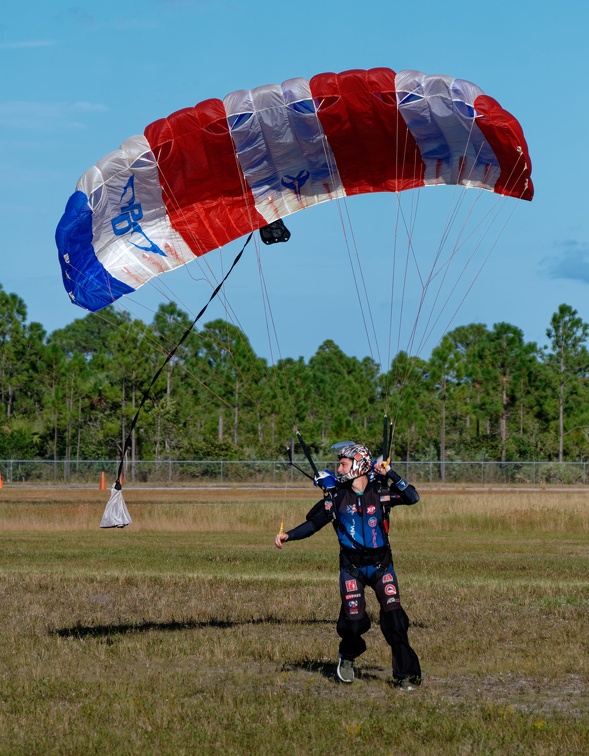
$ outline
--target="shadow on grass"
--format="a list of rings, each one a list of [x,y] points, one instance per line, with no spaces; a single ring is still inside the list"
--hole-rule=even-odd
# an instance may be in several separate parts
[[[161,622],[149,621],[134,623],[99,625],[86,626],[78,624],[71,627],[57,628],[49,631],[49,634],[65,638],[109,637],[115,635],[153,631],[171,631],[194,630],[211,628],[226,629],[240,626],[267,625],[303,625],[308,626],[322,624],[335,625],[336,619],[314,619],[286,620],[272,616],[260,618],[253,618],[249,620],[228,620],[214,619],[203,621],[190,620]]]
[[[289,662],[282,665],[281,671],[285,672],[302,671],[321,675],[326,678],[331,679],[335,679],[339,683],[337,676],[337,662],[331,661],[305,659],[297,662]],[[362,665],[361,667],[355,667],[355,673],[356,679],[371,680],[377,680],[381,679],[384,669],[381,667]]]
[[[283,664],[281,668],[282,672],[302,671],[312,673],[319,674],[326,678],[332,679],[336,677],[337,663],[330,661],[312,660],[306,659],[299,662],[291,662]]]

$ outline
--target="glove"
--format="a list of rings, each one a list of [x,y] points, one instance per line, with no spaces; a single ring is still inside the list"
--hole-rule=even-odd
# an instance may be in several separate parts
[[[331,471],[327,470],[323,470],[318,473],[314,478],[314,485],[321,488],[325,490],[331,490],[337,486],[337,480],[335,476]]]

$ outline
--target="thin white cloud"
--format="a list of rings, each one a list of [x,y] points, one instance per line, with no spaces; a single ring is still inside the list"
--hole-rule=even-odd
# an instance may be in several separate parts
[[[79,7],[73,7],[68,9],[66,16],[78,26],[83,28],[88,31],[98,33],[112,31],[136,31],[139,29],[155,29],[159,28],[159,24],[157,20],[151,20],[143,16],[139,16],[135,14],[123,14],[114,16],[107,12],[102,11],[102,16],[100,7],[90,9]]]
[[[559,251],[556,255],[550,256],[541,261],[541,266],[552,278],[569,280],[589,284],[589,243],[575,240],[567,240],[556,245]]]
[[[93,103],[85,101],[79,101],[74,103],[70,106],[73,111],[86,112],[106,112],[110,109],[108,107],[102,104],[98,103]]]
[[[55,46],[58,41],[50,40],[26,40],[22,41],[0,42],[0,49],[4,50],[17,49],[29,49],[47,47]]]
[[[215,2],[211,2],[211,0],[156,0],[156,5],[160,5],[166,7],[196,10],[207,10],[215,7]],[[220,3],[216,3],[217,7],[221,4]]]
[[[85,125],[80,119],[86,114],[100,113],[109,111],[108,107],[102,104],[79,101],[74,103],[52,102],[18,101],[0,103],[0,127],[18,129],[25,129],[35,131],[45,131],[54,128],[81,128]]]
[[[240,4],[234,0],[155,0],[155,4],[169,11],[192,12],[199,14],[218,11],[222,9],[226,12],[233,12],[240,9]]]

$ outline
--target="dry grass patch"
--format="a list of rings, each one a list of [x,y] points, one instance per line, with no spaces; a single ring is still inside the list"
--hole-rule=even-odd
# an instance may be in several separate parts
[[[312,538],[277,551],[271,543],[282,515],[288,528],[300,521],[315,499],[314,492],[209,491],[125,491],[135,524],[121,532],[98,530],[106,495],[98,491],[14,491],[1,490],[0,614],[0,753],[194,753],[325,754],[586,753],[589,749],[589,588],[587,582],[587,506],[582,495],[424,495],[422,504],[393,512],[394,550],[404,603],[412,620],[411,638],[423,661],[425,682],[414,696],[390,690],[390,653],[377,628],[367,634],[368,652],[358,660],[356,682],[351,686],[336,685],[334,677],[338,640],[334,626],[338,611],[336,538],[329,527]],[[567,514],[552,531],[547,527],[559,509]],[[376,618],[376,604],[370,595],[369,611]]]
[[[432,490],[422,489],[422,500],[417,507],[397,507],[392,514],[396,531],[470,531],[528,533],[532,531],[551,533],[589,533],[589,492],[550,490],[546,488],[479,492]],[[241,489],[236,488],[178,489],[153,489],[125,488],[124,496],[134,521],[132,530],[193,530],[200,531],[236,529],[258,531],[261,527],[277,528],[282,518],[288,528],[300,522],[318,497],[315,489]],[[48,489],[5,488],[0,491],[0,530],[94,530],[99,523],[108,497],[108,492],[84,488]]]

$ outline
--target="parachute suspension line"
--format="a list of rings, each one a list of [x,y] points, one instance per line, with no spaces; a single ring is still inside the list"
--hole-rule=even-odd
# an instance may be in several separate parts
[[[476,205],[482,195],[478,194],[474,201],[458,235],[453,249],[449,258],[442,267],[444,271],[438,289],[435,302],[431,309],[430,316],[424,329],[419,347],[420,352],[425,341],[429,338],[450,302],[453,295],[475,256],[498,218],[498,209],[502,204],[502,197],[498,196],[496,201],[490,209],[469,233],[465,234],[467,225]],[[435,306],[440,296],[450,265],[458,251],[474,236],[476,232],[480,232],[480,236],[474,245],[471,253],[463,265],[459,275],[454,284],[446,296],[445,300],[431,328],[429,326],[434,313]],[[501,231],[491,246],[488,253],[467,290],[468,294],[481,272],[492,250],[496,246],[503,231]],[[465,294],[452,319],[454,318],[466,298]],[[439,275],[441,268],[432,277]],[[450,324],[448,324],[443,332],[446,332]]]
[[[370,322],[379,364],[382,362],[380,354],[378,335],[373,317],[371,304],[361,263],[357,244],[353,226],[349,211],[348,204],[344,198],[344,204],[348,226],[349,226],[351,239],[360,279],[368,312]]]
[[[370,302],[360,260],[353,227],[347,203],[344,196],[344,204],[359,270],[370,319],[381,371],[385,376],[385,387],[384,396],[385,414],[388,409],[390,391],[388,380],[388,368],[391,362],[391,348],[393,328],[394,295],[395,289],[396,263],[398,251],[398,238],[399,218],[402,214],[402,208],[399,197],[399,192],[394,192],[397,196],[397,208],[393,246],[393,258],[387,346],[387,370],[383,371],[382,360],[377,332],[375,325]],[[352,272],[368,345],[372,359],[374,360],[374,356],[360,294],[360,290],[353,267],[352,258],[341,211],[338,204],[338,208]],[[413,220],[409,225],[404,217],[403,219],[407,230],[408,244],[408,257],[411,253],[420,276],[418,263],[412,243],[412,231],[417,215],[417,209],[411,213]],[[405,265],[401,298],[401,313],[397,335],[397,351],[399,350],[403,307],[405,301],[406,283],[408,264],[408,258]],[[402,150],[399,149],[398,140],[395,147],[395,167],[403,165],[408,145],[408,136],[406,132]],[[403,152],[403,159],[399,160],[399,152]],[[397,110],[397,118],[403,120],[400,115]],[[413,195],[410,200],[413,207],[414,203]],[[394,180],[400,180],[397,173]],[[327,160],[328,165],[334,162]],[[398,139],[399,129],[396,130]]]
[[[179,361],[175,365],[192,378],[213,397],[229,408],[233,407],[229,402],[203,381],[201,377],[197,376],[194,372],[189,369],[183,361]],[[146,330],[136,327],[140,334],[154,346],[163,356],[167,355],[169,350],[165,348],[164,344],[158,341],[149,334],[149,327],[146,325]],[[156,334],[165,342],[166,342],[173,348],[175,343],[160,332],[154,329]],[[221,381],[227,385],[228,381],[221,376],[215,376],[221,379]],[[195,333],[196,337],[199,334]],[[206,364],[204,367],[208,367]],[[130,325],[133,326],[132,322]]]
[[[252,237],[251,232],[245,243],[226,274],[211,295],[209,299],[199,312],[191,324],[186,330],[174,348],[167,356],[162,364],[152,379],[149,385],[142,395],[138,408],[131,422],[131,425],[123,446],[115,487],[119,491],[122,487],[120,481],[125,461],[126,453],[132,442],[132,436],[140,413],[147,399],[152,388],[161,374],[164,368],[173,357],[178,349],[189,335],[196,324],[207,310],[208,306],[217,295],[223,285],[241,258],[245,249]]]
[[[399,229],[398,222],[400,217],[407,236],[407,248],[404,257],[404,261],[397,332],[396,355],[400,354],[402,326],[405,310],[409,265],[411,258],[413,260],[422,289],[422,294],[424,289],[424,283],[414,246],[413,236],[419,209],[420,189],[417,189],[415,193],[411,192],[409,218],[407,218],[403,208],[400,195],[396,192],[397,212],[397,217],[395,247],[397,246]],[[412,359],[410,353],[412,346],[410,338],[406,351],[408,359],[404,372],[395,381],[394,386],[398,399],[398,403],[390,422],[388,448],[390,456],[398,414],[400,407],[400,402],[407,387],[410,377],[412,365]],[[392,336],[392,321],[394,289],[392,285],[391,290],[391,333],[389,340]],[[421,303],[415,315],[413,325],[413,331],[419,320],[421,309]],[[390,360],[387,369],[387,374],[394,378],[392,371],[392,364]],[[389,390],[387,382],[387,391]]]
[[[197,335],[204,340],[207,339],[225,353],[231,361],[239,382],[240,392],[260,411],[262,404],[250,390],[251,383],[262,383],[264,378],[269,380],[269,373],[262,361],[256,360],[249,348],[244,350],[247,362],[252,370],[252,376],[246,376],[245,366],[240,365],[234,348],[240,343],[244,345],[247,338],[242,327],[238,325],[238,334],[234,343],[231,338],[229,331],[230,324],[226,319],[225,324],[226,338],[217,337],[214,332],[202,331]],[[218,373],[212,370],[214,376],[219,379],[229,388],[236,390],[236,384]],[[235,406],[225,402],[226,406],[235,408]]]
[[[422,278],[422,288],[417,313],[409,339],[408,344],[408,352],[414,349],[420,318],[425,305],[426,299],[432,282],[438,274],[437,268],[442,252],[445,241],[447,238],[448,230],[446,229],[443,234],[434,260],[431,267],[427,278],[424,283]],[[455,249],[450,256],[449,260],[443,266],[445,272],[439,285],[432,304],[430,305],[429,312],[425,328],[426,330],[430,321],[438,300],[447,273],[449,269],[449,265],[455,254]],[[457,217],[454,213],[452,217]]]
[[[266,331],[271,362],[277,368],[271,373],[265,370],[269,383],[273,384],[276,396],[282,395],[286,400],[287,408],[286,414],[290,416],[292,422],[296,422],[297,415],[294,396],[294,392],[290,391],[285,370],[282,364],[283,360],[281,346],[269,293],[265,278],[262,258],[258,241],[254,238],[258,274]],[[279,362],[275,361],[273,343],[277,351]]]
[[[208,258],[205,254],[206,250],[202,249],[201,254],[195,254],[195,260],[202,274],[202,279],[193,276],[188,266],[182,266],[189,277],[196,281],[201,280],[205,280],[214,289],[218,284],[218,279],[212,268]],[[166,192],[168,196],[174,204],[177,214],[185,219],[185,229],[190,229],[190,225],[187,221],[187,215],[184,209],[178,201],[171,186],[164,176]],[[225,320],[230,320],[232,324],[236,325],[243,331],[235,312],[231,306],[225,291],[223,289],[221,296],[226,316]],[[190,232],[190,238],[194,247],[201,247],[200,241],[197,235],[191,229]],[[191,308],[183,304],[187,311],[191,313]],[[204,258],[204,264],[208,270],[208,275],[204,268],[202,258]],[[201,220],[206,223],[206,219],[201,216]],[[222,263],[222,247],[220,254]],[[227,317],[229,312],[231,312],[231,317]],[[223,273],[221,269],[221,277],[223,277]]]
[[[354,267],[353,260],[343,215],[340,206],[340,202],[337,202],[341,226],[348,258],[353,279],[358,303],[363,324],[368,346],[372,359],[374,359],[374,352],[362,301],[359,285]]]
[[[286,372],[283,365],[283,360],[281,348],[268,290],[265,279],[263,267],[258,245],[256,239],[256,248],[259,278],[263,304],[266,329],[271,359],[278,369],[274,371],[274,387],[277,394],[281,394],[286,398],[287,406],[287,413],[294,424],[297,420],[297,412],[294,393],[289,389]],[[272,343],[272,332],[278,353],[279,362],[275,364]]]
[[[395,192],[396,202],[394,245],[395,250],[391,278],[391,292],[389,330],[389,357],[387,363],[387,380],[386,385],[387,403],[390,389],[388,382],[388,377],[392,364],[390,349],[393,332],[393,315],[395,304],[396,276],[399,240],[399,227],[401,221],[407,237],[407,247],[401,285],[399,315],[397,323],[396,346],[396,354],[400,353],[402,327],[404,318],[407,288],[407,281],[410,257],[412,258],[422,287],[423,283],[420,267],[414,247],[413,239],[416,220],[418,216],[420,193],[420,189],[416,188],[415,193],[411,191],[409,221],[403,209],[400,192]],[[396,156],[397,165],[404,165],[406,160],[408,145],[408,132],[405,132],[405,137],[401,150],[399,143],[396,144]],[[417,154],[414,152],[412,175],[417,175]],[[404,378],[396,389],[399,396],[403,393],[405,382]],[[404,120],[397,109],[397,121],[404,124]],[[391,421],[391,434],[394,426]],[[396,128],[397,137],[400,129]]]
[[[479,249],[488,230],[484,231],[463,266],[454,284],[450,290],[446,295],[445,301],[441,307],[439,312],[430,328],[430,324],[435,312],[435,308],[441,295],[449,270],[451,264],[461,247],[460,240],[465,229],[464,225],[459,234],[451,254],[448,259],[439,270],[432,274],[430,282],[441,273],[442,274],[433,303],[418,346],[418,355],[420,352],[425,342],[431,335],[449,303],[453,295]],[[469,292],[485,263],[475,275],[475,277],[468,290]],[[478,200],[477,196],[469,214],[474,210],[474,206]],[[472,230],[467,239],[474,234],[476,229]],[[478,226],[483,226],[482,220]],[[466,300],[463,296],[462,303]],[[446,332],[448,327],[443,331]],[[468,222],[468,218],[464,223]]]
[[[393,314],[395,303],[395,290],[399,228],[399,219],[401,219],[407,238],[407,249],[404,258],[404,263],[402,279],[396,341],[396,354],[400,352],[402,326],[404,316],[407,288],[407,282],[410,258],[413,259],[420,282],[423,288],[423,281],[413,242],[413,235],[419,207],[420,190],[411,193],[409,218],[408,220],[402,206],[400,192],[395,192],[397,209],[396,214],[394,250],[391,284],[389,334],[389,358],[385,375],[388,375],[391,366],[390,351],[390,345],[392,340],[393,324]],[[397,394],[402,395],[405,385],[404,379],[397,388]],[[386,389],[386,402],[388,403],[389,390],[388,377],[385,383]],[[415,323],[419,317],[419,311],[416,316]]]
[[[418,258],[414,246],[414,237],[415,229],[419,212],[421,193],[421,188],[417,188],[415,192],[410,192],[410,205],[408,219],[404,211],[402,200],[400,193],[396,193],[397,209],[403,225],[407,238],[407,247],[403,277],[400,312],[398,323],[396,352],[399,353],[401,344],[401,335],[404,316],[406,296],[407,280],[410,259],[412,259],[419,279],[420,284],[423,290],[424,283]],[[413,174],[416,175],[416,169],[417,157],[415,154]],[[419,312],[418,310],[415,320],[419,319]],[[407,142],[405,142],[405,151],[407,146]],[[402,158],[405,159],[405,152]]]
[[[381,365],[381,371],[384,375],[385,379],[384,384],[384,414],[386,417],[390,409],[389,395],[390,391],[389,376],[392,359],[391,351],[392,341],[393,319],[396,273],[397,248],[399,217],[398,206],[395,214],[391,272],[391,279],[389,303],[389,316],[386,361],[386,366]],[[395,195],[398,195],[399,187],[399,177],[397,171],[399,163],[398,158],[400,153],[399,144],[399,123],[400,115],[397,107],[396,111],[395,146],[394,154],[395,158]]]
[[[448,237],[449,229],[456,219],[458,210],[455,206],[446,222],[446,226],[443,230],[442,237],[436,254],[428,275],[425,281],[419,272],[422,289],[416,315],[408,341],[407,354],[411,358],[411,352],[415,351],[415,342],[417,335],[417,331],[430,287],[432,282],[439,273],[438,266],[444,244]],[[426,338],[432,333],[426,332],[433,316],[449,266],[457,250],[453,250],[448,261],[442,266],[445,272],[434,298],[433,302],[429,307],[429,312],[423,334],[415,356],[419,357]],[[400,380],[399,392],[400,396],[406,388],[410,388],[419,379],[412,370],[413,364],[410,359],[405,367],[405,371]],[[455,284],[454,288],[450,293],[448,299],[452,294],[457,284]],[[439,320],[441,313],[435,321],[434,326]],[[464,191],[459,201],[463,201]],[[463,276],[464,268],[458,279]],[[393,421],[396,425],[396,416]],[[446,308],[444,304],[442,311]],[[413,378],[410,377],[413,372]]]
[[[465,301],[483,269],[507,226],[516,210],[515,206],[505,221],[496,240],[493,243],[470,284],[464,294],[458,305],[451,316],[443,332],[447,333],[452,323]],[[420,378],[419,374],[415,373],[412,380],[406,384],[412,389]],[[496,204],[501,203],[503,198],[499,197]],[[441,312],[433,326],[435,326],[442,314]],[[421,341],[425,340],[425,335]],[[458,285],[456,283],[454,288]],[[437,342],[440,343],[441,339]]]
[[[487,220],[492,215],[487,225],[481,234],[477,244],[470,256],[447,298],[445,303],[429,331],[423,334],[417,350],[418,356],[425,342],[431,335],[448,304],[463,275],[483,241],[490,228],[498,218],[497,207],[505,204],[505,197],[498,196],[493,208],[486,213]],[[447,333],[477,280],[504,232],[516,210],[515,205],[505,220],[496,238],[491,245],[474,276],[443,329],[443,334]],[[408,364],[406,374],[408,380],[402,382],[409,390],[420,380],[421,374],[414,370],[413,378],[409,379],[411,368]],[[442,336],[438,341],[440,343]],[[397,419],[395,416],[395,425]]]
[[[222,403],[231,408],[231,404],[225,400],[182,362],[177,365],[188,375],[189,375],[207,391]],[[136,329],[160,351],[164,355],[168,354],[168,351],[161,342],[159,342],[151,336],[148,330],[142,330],[136,325]],[[210,341],[226,351],[231,355],[225,344],[218,339],[213,334],[207,333],[211,337]],[[151,325],[151,327],[163,342],[167,342],[172,348],[175,342],[172,341],[166,336]],[[112,322],[99,313],[103,312],[101,311],[94,313],[113,326],[120,329],[124,325]],[[232,386],[226,378],[219,374],[213,372],[214,376],[228,387]],[[116,300],[111,306],[124,315],[125,311]],[[243,381],[243,385],[247,385],[242,372],[238,365],[234,362],[235,369],[239,374]],[[156,315],[157,311],[138,302],[136,304]],[[247,392],[246,397],[254,404],[258,404],[257,400]],[[195,336],[204,340],[203,333],[195,331]],[[254,368],[257,372],[257,366],[253,365]],[[203,366],[211,369],[207,364]],[[248,359],[252,359],[248,353]]]
[[[355,290],[369,350],[372,358],[374,361],[374,354],[368,328],[357,279],[355,274],[350,246],[340,202],[336,201],[337,208],[351,271],[353,278]],[[326,148],[325,141],[322,143],[325,162],[328,168],[332,186],[339,184],[339,172],[333,154]],[[353,237],[353,231],[345,195],[339,199],[343,200],[351,232]],[[378,348],[378,344],[374,327],[374,323],[372,322],[374,337]],[[367,297],[365,284],[362,277],[365,296]],[[357,260],[358,258],[358,251],[354,240]],[[362,275],[362,270],[359,264],[360,275]],[[317,113],[315,117],[319,121]],[[370,317],[372,321],[372,315],[370,312]]]
[[[393,242],[393,257],[391,271],[391,279],[389,313],[389,323],[387,347],[387,361],[385,373],[385,414],[389,413],[390,407],[389,393],[390,394],[389,376],[392,364],[391,350],[393,331],[393,315],[395,303],[396,278],[399,234],[399,222],[402,216],[402,210],[399,187],[400,178],[397,171],[399,166],[405,165],[407,156],[409,133],[404,129],[405,137],[401,148],[399,141],[399,134],[405,122],[397,108],[396,112],[395,147],[394,157],[395,161],[395,188],[396,206]],[[400,314],[397,335],[396,353],[399,354],[400,344],[402,315],[405,299],[407,264],[407,259],[404,272],[402,289]],[[417,156],[414,152],[412,175],[416,175]],[[412,234],[408,234],[408,255],[411,244]],[[414,253],[414,259],[420,276],[419,267]],[[406,223],[403,216],[402,221]]]
[[[401,217],[407,236],[407,249],[403,274],[401,302],[398,326],[397,341],[397,354],[400,350],[401,336],[405,305],[408,273],[410,259],[412,258],[418,275],[422,290],[424,286],[420,268],[414,248],[413,239],[415,224],[415,220],[418,214],[420,190],[410,196],[411,211],[409,214],[410,221],[408,223],[401,203],[401,198],[397,194],[397,200],[399,204]],[[419,309],[416,318],[419,319]]]
[[[254,237],[254,243],[259,276],[269,349],[272,363],[274,360],[274,356],[271,333],[270,322],[272,323],[272,329],[280,360],[282,359],[279,340],[264,276],[258,242]],[[237,154],[234,154],[236,168],[240,181],[243,200],[249,218],[252,235],[258,225],[253,213],[254,207],[249,200],[250,194],[238,160]],[[269,383],[276,382],[278,377],[283,375],[281,370],[273,372],[274,379],[264,364],[263,370],[264,376]],[[222,295],[224,300],[233,317],[233,321],[238,324],[242,332],[244,332],[234,311],[230,304],[225,290]],[[291,405],[295,407],[290,393],[287,389],[284,394],[291,400]],[[254,365],[259,376],[260,363]],[[248,360],[253,361],[252,356],[248,354]],[[254,402],[260,407],[260,402]],[[288,389],[285,381],[285,388]]]
[[[439,274],[438,265],[443,250],[449,237],[450,232],[456,221],[465,197],[465,191],[463,190],[458,200],[451,205],[434,260],[431,266],[429,274],[425,283],[419,271],[419,266],[414,251],[413,256],[422,286],[422,291],[418,308],[409,340],[408,351],[413,350],[420,318],[432,280]],[[478,197],[478,195],[470,212],[464,222],[448,261],[441,266],[445,271],[433,302],[429,309],[429,314],[423,331],[426,333],[437,304],[450,264],[459,248],[459,242]],[[473,129],[472,123],[463,154],[463,160],[466,160],[466,153],[471,140]],[[423,335],[418,352],[420,352],[424,339]],[[482,149],[482,144],[479,148],[479,156]],[[457,187],[454,188],[454,195],[456,195]],[[413,221],[416,222],[417,212]],[[474,166],[477,161],[472,161]],[[460,273],[459,280],[463,276]]]
[[[218,285],[218,279],[212,268],[204,249],[200,255],[196,254],[195,259],[200,269],[204,280],[208,282],[212,288]],[[225,312],[225,322],[229,321],[239,329],[243,335],[244,330],[237,315],[228,298],[227,293],[224,289],[219,293]],[[212,341],[228,354],[242,382],[242,387],[247,385],[247,381],[244,376],[243,371],[235,359],[229,347],[229,338],[225,344],[211,333]],[[190,228],[185,210],[178,201],[169,183],[166,180],[166,192],[173,202],[178,215],[185,218],[185,228]],[[243,196],[250,215],[251,236],[255,228],[251,215],[250,209],[241,172],[238,171],[241,178]],[[246,350],[247,361],[260,378],[260,362],[256,363],[248,350]],[[191,230],[190,237],[195,247],[200,247],[200,240]],[[182,266],[193,280],[198,280],[191,273],[188,266]],[[259,406],[259,402],[252,396],[248,394],[248,399],[255,405]],[[227,380],[216,373],[216,377],[228,384]],[[205,270],[201,258],[204,258],[204,264],[208,270],[209,276]],[[220,253],[221,263],[223,258],[221,247]],[[268,374],[264,367],[264,372],[267,378]],[[223,277],[223,269],[221,269],[221,277]],[[205,222],[206,218],[200,218]],[[228,402],[222,402],[229,406]],[[189,312],[191,308],[186,308]]]
[[[270,323],[272,326],[276,347],[278,351],[279,359],[282,359],[280,347],[278,340],[276,328],[271,306],[269,295],[265,280],[259,247],[256,241],[255,245],[257,268],[263,308],[268,345],[270,353],[271,362],[274,363],[274,352],[273,348]]]
[[[274,363],[274,353],[272,344],[271,329],[274,334],[274,338],[279,357],[279,359],[282,359],[280,344],[271,305],[268,291],[265,280],[259,246],[256,238],[254,243],[260,288],[262,299],[265,323],[271,362]],[[234,152],[234,156],[236,167],[240,182],[244,203],[249,219],[252,232],[259,226],[254,219],[253,211],[255,207],[248,201],[250,196],[249,189],[236,152]],[[270,373],[265,369],[265,376],[270,381]],[[272,330],[270,327],[271,322]]]
[[[120,331],[126,325],[132,327],[137,331],[157,349],[164,355],[168,354],[163,345],[150,335],[148,325],[144,331],[133,321],[123,324],[115,322],[104,315],[105,310],[94,312],[93,314]],[[230,407],[231,405],[211,388],[210,386],[205,383],[183,363],[179,363],[179,367],[188,375],[189,375],[216,399]],[[116,302],[112,305],[123,315],[128,313],[124,310]],[[156,330],[155,331],[159,336],[173,346],[173,342]]]
[[[209,331],[195,331],[194,336],[204,342],[208,342],[217,346],[223,351],[227,352],[232,359],[236,371],[242,380],[244,386],[247,383],[239,366],[233,359],[231,352],[227,347],[226,344]],[[193,378],[210,393],[222,403],[229,407],[233,406],[212,389],[200,378],[191,371],[182,361],[179,365],[184,372]],[[208,364],[204,363],[203,367],[209,369],[218,380],[227,387],[233,387],[229,380],[213,370]],[[162,350],[163,354],[167,354],[167,350],[161,344],[151,337],[146,336],[155,344],[157,348]],[[156,329],[154,329],[159,337],[173,346],[174,342]],[[258,403],[251,395],[246,394],[247,398],[254,404]]]
[[[243,336],[245,331],[227,296],[226,292],[222,291],[221,295],[223,298],[224,307],[226,315],[226,321],[237,327]],[[227,352],[233,361],[234,366],[236,370],[240,375],[243,381],[244,377],[242,370],[233,358],[231,351],[224,342],[210,334],[212,342],[216,344]],[[255,363],[251,354],[247,350],[247,360],[260,379],[262,376],[260,369],[261,365]],[[262,371],[265,377],[269,376],[265,367]],[[252,403],[257,403],[252,397],[251,399]],[[247,382],[244,379],[244,384]],[[201,336],[202,332],[198,334]]]
[[[392,358],[391,349],[392,345],[393,317],[395,296],[396,274],[398,238],[399,214],[398,196],[397,198],[397,208],[395,216],[393,243],[393,257],[391,269],[391,279],[389,309],[389,321],[387,347],[387,361],[384,370],[385,379],[384,396],[384,400],[385,404],[384,409],[386,415],[390,412],[390,399],[389,397],[391,389],[389,379],[392,362]],[[394,194],[398,195],[398,191]]]
[[[436,260],[436,264],[441,252],[447,241],[457,219],[461,208],[465,202],[466,192],[465,188],[455,184],[453,188],[454,197],[460,191],[460,197],[450,209],[448,217],[441,237],[439,254]],[[459,248],[459,241],[467,226],[470,217],[474,209],[480,198],[481,194],[477,193],[469,212],[463,222],[460,232],[454,245],[454,249],[449,259],[448,265]],[[465,159],[468,146],[471,140],[474,124],[471,124],[469,136],[464,148],[463,159]],[[476,158],[480,157],[485,142],[481,142]],[[476,162],[474,159],[471,172],[467,178],[471,178]]]
[[[266,284],[258,240],[254,238],[254,243],[259,281],[270,357],[272,364],[275,364],[274,352],[272,338],[273,333],[279,361],[282,361],[282,353],[276,325],[271,304],[268,288]],[[279,368],[270,373],[265,368],[265,374],[270,384],[274,383],[275,391],[282,381],[283,394],[287,397],[290,406],[290,413],[292,418],[296,418],[294,398],[288,388],[285,371]],[[236,153],[234,154],[235,162],[241,185],[242,193],[249,218],[252,231],[257,228],[257,224],[254,220],[253,211],[254,207],[248,202],[249,190]]]
[[[457,184],[453,188],[454,195],[461,191],[460,199],[456,201],[446,222],[445,230],[442,235],[441,248],[445,245],[449,237],[450,232],[453,227],[461,208],[465,201],[466,192],[464,187]],[[460,240],[467,227],[467,225],[476,205],[480,199],[481,193],[477,193],[469,212],[463,222],[462,227],[455,243],[453,252],[450,258],[451,260],[455,253],[460,247]],[[467,186],[478,159],[481,155],[484,146],[487,142],[483,141],[480,145],[476,155],[476,159],[472,161],[472,166],[469,174],[465,179],[465,185]],[[466,161],[466,155],[468,147],[471,142],[474,128],[474,120],[471,124],[468,140],[466,141],[462,159]]]
[[[492,244],[470,284],[451,317],[444,331],[444,334],[448,330],[478,278],[503,234],[512,217],[516,210],[516,206],[514,205],[513,209],[506,219],[499,231],[497,237]],[[496,203],[500,205],[505,198],[500,197]],[[496,215],[492,222],[493,224],[497,217]],[[475,252],[473,252],[470,259],[474,256]],[[477,247],[481,245],[482,239]],[[457,281],[454,288],[458,285]],[[441,317],[441,312],[438,318]]]
[[[455,223],[465,196],[464,190],[458,200],[452,203],[443,229],[436,254],[425,283],[420,272],[419,275],[422,287],[422,291],[417,313],[409,341],[408,351],[413,349],[421,314],[430,285],[433,279],[437,274],[436,270],[443,250],[449,237],[450,232]],[[470,130],[464,149],[462,159],[464,161],[466,157],[467,150],[471,140],[473,129],[472,123]],[[430,321],[438,299],[442,284],[441,283],[437,294],[431,307],[428,322]],[[419,266],[413,250],[413,256],[417,269]],[[450,256],[451,261],[456,251],[456,244],[455,248]],[[417,211],[414,218],[414,223],[416,222]],[[456,197],[456,186],[453,193]],[[482,144],[479,149],[479,153],[482,148]],[[474,166],[476,161],[472,161]],[[468,221],[468,217],[464,224]]]
[[[225,351],[232,362],[235,370],[241,380],[241,390],[243,391],[252,378],[246,378],[232,351],[229,338],[225,344],[211,333],[209,335],[219,348]],[[248,201],[249,194],[236,154],[235,159],[238,174],[240,178],[243,199],[250,221],[251,236],[257,226],[252,212],[253,208],[252,203]],[[220,293],[226,315],[225,320],[237,326],[242,335],[245,332],[224,288]],[[254,237],[254,242],[262,291],[262,297],[264,304],[264,311],[268,335],[270,332],[268,323],[267,302],[269,308],[269,300],[264,280],[257,241]],[[270,382],[271,376],[264,362],[255,361],[249,349],[245,351],[248,362],[260,381],[265,377]],[[203,261],[207,268],[211,277],[216,283],[217,279],[207,256],[203,255],[203,260],[197,256],[197,262],[206,281],[210,280],[203,268]],[[259,408],[261,407],[260,401],[246,391],[246,395],[251,402]],[[271,316],[277,345],[280,353],[280,348],[272,314]],[[177,212],[184,215],[184,209],[175,201]],[[269,345],[273,360],[271,337],[268,336]],[[228,381],[218,374],[214,374],[221,379],[228,385]],[[189,270],[189,266],[185,266],[188,275],[192,276]],[[228,407],[232,406],[228,402],[222,401]],[[198,239],[194,238],[195,246],[198,245]],[[172,196],[169,186],[167,192]]]
[[[419,323],[431,283],[443,269],[443,274],[428,315],[418,347],[418,355],[425,342],[439,321],[451,298],[472,259],[474,251],[466,262],[435,321],[430,329],[430,324],[435,312],[448,271],[450,264],[461,247],[461,243],[467,224],[476,204],[476,199],[470,210],[459,233],[449,258],[438,268],[441,255],[449,237],[450,232],[458,217],[465,195],[465,190],[450,209],[441,237],[437,252],[425,283],[411,242],[413,225],[417,217],[417,210],[410,225],[407,223],[397,192],[397,215],[401,215],[408,238],[408,254],[406,260],[404,281],[398,332],[397,353],[399,353],[408,258],[411,251],[422,288],[420,300],[408,344],[408,355],[414,348]],[[409,361],[405,368],[405,374],[400,381],[399,392],[401,394],[410,379],[411,365]],[[462,305],[486,261],[485,260],[452,317],[451,322]],[[464,162],[471,141],[474,125],[473,120],[463,154]],[[394,271],[393,274],[389,331],[392,331],[392,320],[394,288]],[[395,234],[395,248],[398,229],[397,224]],[[478,159],[484,142],[479,146]],[[476,163],[475,159],[472,163],[471,173]],[[387,396],[389,388],[387,380],[386,385]],[[467,183],[473,173],[466,177]],[[419,380],[414,374],[413,381]],[[482,241],[481,238],[475,252]],[[444,332],[448,331],[449,323]],[[454,193],[459,188],[455,187]]]
[[[445,244],[447,240],[452,226],[457,217],[458,209],[458,205],[462,202],[463,194],[459,201],[454,204],[454,209],[452,210],[443,230],[436,254],[430,268],[429,274],[425,280],[421,273],[412,243],[411,244],[411,251],[418,273],[422,289],[417,312],[413,325],[412,331],[408,343],[408,351],[413,349],[418,325],[428,292],[432,281],[438,273],[436,270]],[[412,230],[415,226],[417,215],[417,206],[411,226]],[[432,311],[435,305],[437,297],[432,306]],[[453,257],[453,252],[448,263]]]

